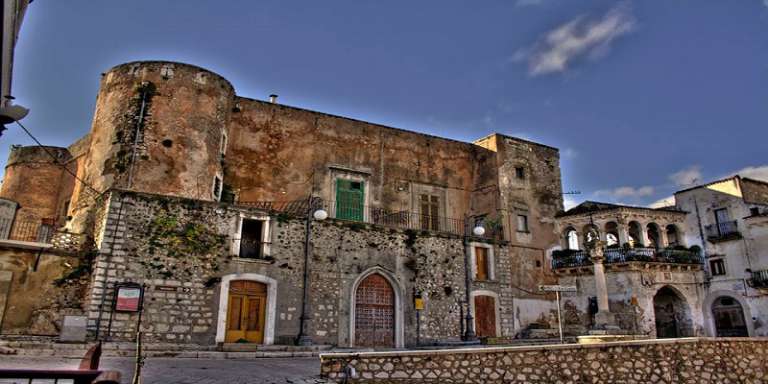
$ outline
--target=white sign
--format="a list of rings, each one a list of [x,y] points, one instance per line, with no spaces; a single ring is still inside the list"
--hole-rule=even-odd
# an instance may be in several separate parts
[[[550,285],[539,285],[539,289],[540,291],[549,292],[577,292],[577,287],[575,286]]]

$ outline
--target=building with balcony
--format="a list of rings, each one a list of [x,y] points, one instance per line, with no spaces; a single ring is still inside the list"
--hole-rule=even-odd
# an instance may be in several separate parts
[[[551,265],[561,284],[577,286],[577,293],[563,293],[566,329],[575,334],[584,334],[586,330],[596,326],[597,296],[596,279],[605,279],[608,309],[615,321],[612,325],[627,333],[648,335],[652,337],[675,337],[701,335],[703,331],[701,284],[703,280],[703,261],[699,247],[690,247],[684,227],[686,212],[673,208],[654,209],[588,201],[557,215],[557,228],[561,235],[560,249],[551,252]],[[604,268],[604,275],[596,276],[592,258],[585,248],[586,243],[596,243],[604,247],[600,262]]]
[[[675,193],[675,207],[688,212],[683,227],[686,242],[701,247],[705,258],[706,277],[704,307],[705,329],[709,336],[768,336],[768,288],[766,284],[768,273],[768,232],[766,228],[768,209],[768,183],[762,181],[741,177],[737,175],[680,191]]]
[[[70,148],[21,147],[13,150],[0,196],[15,204],[12,227],[23,228],[22,222],[45,223],[53,231],[87,237],[78,266],[62,271],[62,286],[77,283],[84,294],[80,307],[93,337],[133,340],[137,314],[119,306],[121,289],[142,291],[144,335],[148,341],[205,344],[241,341],[259,344],[293,343],[302,330],[317,343],[347,346],[396,347],[459,338],[467,310],[473,315],[473,326],[482,338],[513,337],[534,326],[556,328],[553,297],[537,294],[538,284],[556,281],[546,262],[547,252],[559,241],[553,218],[562,208],[558,149],[497,133],[470,143],[431,136],[281,104],[274,95],[267,102],[238,96],[229,82],[217,74],[192,65],[167,62],[136,62],[119,65],[103,74],[91,131]],[[19,296],[13,287],[0,294],[16,304],[29,322],[48,305],[36,295]],[[25,333],[24,319],[20,319],[4,332]],[[323,221],[313,220],[311,211],[323,208],[329,217]],[[481,236],[470,232],[476,225],[486,229]],[[468,291],[464,275],[470,274]]]

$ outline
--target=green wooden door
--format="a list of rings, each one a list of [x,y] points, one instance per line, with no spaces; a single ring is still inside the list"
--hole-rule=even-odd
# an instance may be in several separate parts
[[[336,190],[336,218],[346,220],[363,221],[364,217],[364,182],[340,179],[337,179]]]

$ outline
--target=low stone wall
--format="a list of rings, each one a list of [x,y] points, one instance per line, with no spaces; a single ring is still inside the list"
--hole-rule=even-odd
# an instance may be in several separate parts
[[[375,352],[351,354],[320,354],[322,377],[344,381],[344,371],[351,372],[348,383],[406,383],[410,382],[457,383],[758,383],[768,382],[768,338],[684,338],[679,339],[651,340],[584,345],[557,345],[426,351]]]

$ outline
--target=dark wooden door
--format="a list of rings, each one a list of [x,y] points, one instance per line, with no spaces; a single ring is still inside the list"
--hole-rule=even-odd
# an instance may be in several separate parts
[[[394,313],[394,292],[388,281],[382,275],[374,274],[365,278],[358,286],[355,297],[355,345],[367,347],[394,347],[395,322]]]
[[[491,296],[475,296],[474,300],[475,308],[475,321],[476,329],[475,331],[478,337],[496,337],[495,299]]]

